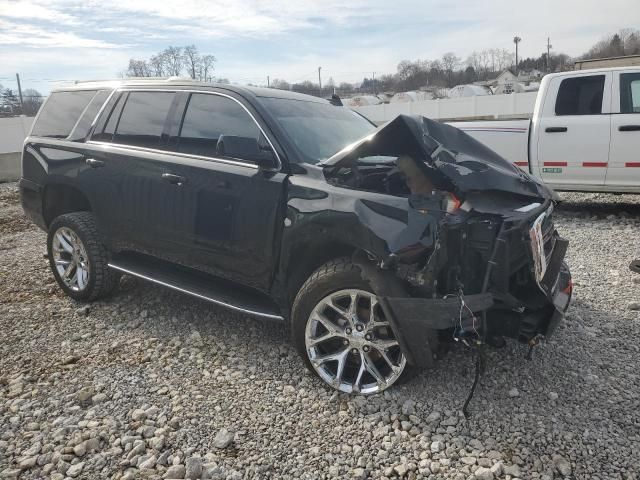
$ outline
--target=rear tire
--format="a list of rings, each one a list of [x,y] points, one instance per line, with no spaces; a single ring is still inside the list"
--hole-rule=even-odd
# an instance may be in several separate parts
[[[47,249],[50,266],[56,280],[64,292],[70,297],[78,301],[89,302],[105,296],[112,292],[119,282],[120,274],[108,267],[109,253],[100,238],[94,216],[91,212],[75,212],[58,216],[51,222],[47,239]]]
[[[393,385],[401,383],[415,376],[420,370],[408,364],[398,345],[394,345],[395,334],[386,320],[374,294],[368,283],[362,279],[359,267],[353,264],[349,258],[345,257],[329,261],[316,270],[301,287],[293,303],[291,318],[291,330],[293,343],[308,369],[333,388],[345,393],[373,394],[382,392]],[[327,325],[335,331],[335,337],[325,334],[330,333],[323,322],[318,322],[317,315],[328,302],[335,304],[336,300],[340,302],[345,299],[339,314]],[[368,367],[373,358],[375,365],[373,371],[381,374],[384,382],[377,382]],[[338,354],[343,360],[329,360],[319,365],[317,360],[334,353]],[[349,312],[351,295],[355,295],[354,309]],[[360,365],[367,365],[366,371],[358,377]],[[393,345],[381,354],[378,346]],[[324,336],[328,337],[316,346],[312,345]],[[333,367],[325,364],[330,362],[337,363]],[[370,329],[374,323],[381,326]],[[346,362],[346,366],[340,366],[341,361]],[[364,335],[371,335],[368,342]],[[345,379],[350,377],[351,386]],[[350,352],[343,356],[345,349]],[[363,330],[357,332],[355,326]],[[349,314],[354,316],[349,320]]]

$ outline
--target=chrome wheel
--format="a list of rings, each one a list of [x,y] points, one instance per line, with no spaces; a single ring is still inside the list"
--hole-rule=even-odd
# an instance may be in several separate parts
[[[75,232],[69,228],[62,227],[57,230],[53,236],[52,247],[53,261],[58,274],[67,287],[74,291],[82,291],[87,287],[89,280],[89,261],[85,246]]]
[[[308,357],[315,370],[324,381],[342,392],[369,394],[380,392],[391,386],[400,376],[406,367],[406,359],[401,350],[389,323],[386,319],[375,295],[367,291],[356,289],[349,289],[335,292],[322,299],[312,311],[306,324],[305,337],[305,344]]]

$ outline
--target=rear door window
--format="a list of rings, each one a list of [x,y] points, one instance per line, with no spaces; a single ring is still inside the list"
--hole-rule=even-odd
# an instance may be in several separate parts
[[[602,113],[602,104],[605,81],[605,75],[594,75],[592,76],[583,76],[572,78],[563,79],[560,85],[556,101],[555,110],[556,115],[593,115]]]
[[[627,73],[620,75],[620,95],[621,113],[640,113],[640,73]]]
[[[242,106],[233,100],[219,95],[209,94],[191,94],[180,130],[177,150],[182,153],[212,157],[221,156],[217,151],[218,141],[221,135],[239,137],[261,141],[261,132],[256,123]]]
[[[43,107],[32,130],[31,134],[37,136],[55,138],[67,138],[76,124],[85,109],[97,93],[97,90],[82,90],[78,91],[55,92],[50,95]]]
[[[171,92],[133,92],[129,93],[115,130],[114,143],[151,148],[158,148],[164,144],[163,134],[166,122],[175,94]]]

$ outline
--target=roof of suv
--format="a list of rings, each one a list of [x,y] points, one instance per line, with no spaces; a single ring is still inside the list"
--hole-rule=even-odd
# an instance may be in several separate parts
[[[321,103],[326,103],[327,100],[313,96],[290,91],[271,88],[242,86],[226,84],[222,84],[201,82],[189,79],[177,78],[170,78],[166,79],[134,79],[79,82],[73,85],[58,88],[52,91],[93,90],[99,88],[117,88],[128,87],[190,87],[206,89],[211,88],[228,90],[244,96],[279,98]]]

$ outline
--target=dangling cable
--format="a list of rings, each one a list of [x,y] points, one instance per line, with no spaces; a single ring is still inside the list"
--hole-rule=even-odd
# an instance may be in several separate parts
[[[473,384],[465,401],[463,406],[462,411],[466,419],[470,418],[470,414],[468,410],[468,406],[472,399],[479,381],[480,375],[483,367],[484,361],[482,345],[476,345],[475,349],[476,353],[475,371],[474,380]]]

